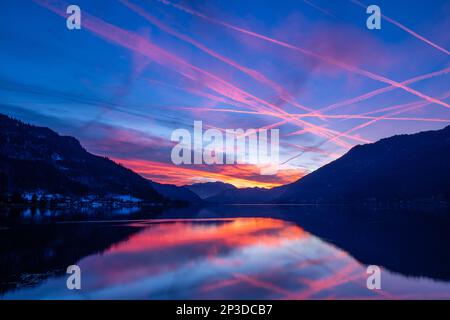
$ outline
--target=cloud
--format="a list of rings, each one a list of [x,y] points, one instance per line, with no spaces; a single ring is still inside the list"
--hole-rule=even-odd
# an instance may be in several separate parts
[[[149,179],[158,182],[179,185],[184,185],[202,181],[221,181],[235,185],[237,187],[256,187],[269,188],[293,182],[304,176],[307,172],[302,169],[298,169],[294,167],[282,167],[276,175],[268,176],[264,176],[260,175],[260,168],[255,165],[208,165],[204,164],[200,165],[183,165],[177,166],[173,164],[147,160],[143,159],[127,159],[113,158],[113,160],[127,167]]]

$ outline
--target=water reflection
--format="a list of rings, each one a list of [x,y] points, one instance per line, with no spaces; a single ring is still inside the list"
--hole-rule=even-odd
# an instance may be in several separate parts
[[[345,251],[305,231],[298,223],[267,217],[243,217],[237,218],[165,219],[124,222],[59,225],[59,228],[75,229],[79,231],[91,228],[90,234],[101,238],[116,237],[107,249],[83,255],[76,260],[82,271],[82,291],[70,291],[66,289],[66,277],[62,273],[51,275],[34,287],[22,287],[8,292],[2,297],[7,299],[16,298],[40,299],[47,298],[96,299],[309,299],[362,298],[450,298],[450,283],[422,278],[409,277],[383,270],[382,275],[382,290],[371,291],[366,288],[366,267]],[[318,228],[313,219],[309,219],[309,228]],[[62,264],[70,264],[68,259],[62,259]]]

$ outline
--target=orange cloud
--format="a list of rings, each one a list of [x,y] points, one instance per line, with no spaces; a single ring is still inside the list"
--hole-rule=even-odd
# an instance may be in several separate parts
[[[201,164],[202,165],[177,166],[173,164],[139,159],[127,159],[113,158],[113,160],[138,173],[144,177],[161,183],[180,185],[184,185],[202,181],[220,181],[232,184],[239,188],[252,187],[271,188],[293,182],[306,175],[305,170],[293,168],[280,169],[276,175],[268,176],[260,175],[260,168],[255,165],[246,164],[238,165],[217,165],[213,166]]]

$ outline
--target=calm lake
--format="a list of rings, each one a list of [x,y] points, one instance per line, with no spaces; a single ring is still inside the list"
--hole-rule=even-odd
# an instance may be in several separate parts
[[[443,212],[394,210],[352,209],[341,207],[292,206],[223,206],[225,207],[181,209],[155,213],[119,211],[107,215],[89,214],[70,216],[46,212],[25,212],[13,221],[3,220],[0,229],[0,299],[367,299],[450,299],[450,214]],[[66,268],[74,263],[81,268],[81,290],[68,290]],[[378,265],[381,269],[381,290],[369,290],[366,285],[368,265]]]

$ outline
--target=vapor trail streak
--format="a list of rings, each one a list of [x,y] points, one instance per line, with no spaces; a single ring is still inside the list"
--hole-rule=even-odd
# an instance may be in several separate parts
[[[430,105],[431,103],[419,101],[412,103],[395,106],[392,108],[401,108],[401,110],[395,111],[382,116],[377,117],[374,119],[363,124],[357,126],[351,129],[346,131],[343,133],[344,135],[349,134],[355,131],[366,127],[378,121],[383,120],[391,116],[403,113],[409,111],[424,107]],[[450,96],[450,92],[448,92],[440,98],[445,99]],[[328,142],[332,142],[334,138],[339,138],[339,134],[337,136],[329,140]]]
[[[274,39],[246,29],[238,27],[228,23],[219,20],[213,19],[205,15],[193,10],[177,4],[175,4],[166,0],[156,0],[160,2],[201,18],[215,24],[220,25],[247,35],[264,40],[271,43],[299,52],[303,54],[337,66],[349,71],[369,78],[375,80],[389,84],[419,97],[423,99],[443,106],[450,109],[450,105],[437,99],[424,94],[414,89],[408,87],[396,81],[390,79],[384,76],[378,75],[374,73],[348,64],[329,57],[324,56],[301,47],[295,46],[279,40]]]
[[[317,111],[297,103],[288,91],[279,84],[269,79],[259,71],[251,69],[241,65],[234,61],[210,49],[198,41],[173,29],[145,11],[137,5],[133,4],[126,0],[120,0],[121,3],[148,21],[162,30],[190,44],[211,56],[233,67],[254,79],[255,80],[264,84],[276,91],[282,100],[304,110],[317,113]]]
[[[320,114],[323,112],[329,111],[337,108],[349,105],[363,101],[375,96],[394,90],[396,87],[391,85],[386,87],[375,90],[353,98],[333,104],[318,110]],[[418,76],[401,82],[402,85],[407,85],[438,76],[444,75],[450,73],[450,67],[430,73]]]
[[[203,108],[185,107],[181,108],[185,110],[206,111],[218,112],[233,113],[245,114],[260,115],[266,115],[275,117],[279,117],[279,114],[269,112],[261,114],[261,112],[251,111],[245,111],[229,109],[211,108]],[[344,133],[343,137],[361,142],[366,143],[371,143],[372,141],[359,137],[355,136],[345,135]],[[331,135],[333,136],[328,138],[334,137],[336,133],[340,134],[339,132],[331,129],[325,128],[321,128]],[[271,129],[285,123],[287,120],[280,122],[270,125]],[[302,129],[302,131],[318,134],[314,131],[311,130],[315,127],[310,128],[306,129]],[[450,122],[450,120],[446,120],[438,119],[443,121],[434,121],[437,122]],[[293,116],[299,117],[294,114]],[[371,118],[376,118],[374,117],[368,117]],[[291,134],[299,133],[297,132]],[[405,120],[407,119],[402,119]]]
[[[201,108],[195,107],[182,107],[182,109],[187,110],[192,110],[214,112],[233,113],[246,114],[259,115],[259,112],[252,111],[238,110],[222,108],[211,108],[205,107]],[[450,122],[450,119],[434,118],[408,117],[388,117],[383,120],[404,121],[412,121],[435,122]],[[379,117],[363,115],[343,114],[338,115],[324,115],[324,118],[335,119],[378,119]],[[299,118],[310,117],[314,117],[314,115],[306,114],[291,114]],[[399,106],[389,107],[389,109],[395,109],[400,108],[405,106],[403,105]],[[276,113],[273,113],[272,116],[276,116]],[[274,124],[270,126],[277,126]],[[287,121],[281,121],[284,123]]]
[[[98,36],[108,41],[143,55],[159,64],[168,68],[190,79],[201,83],[206,87],[237,102],[242,104],[253,110],[258,111],[262,114],[270,112],[276,111],[276,117],[286,120],[301,127],[306,127],[310,129],[312,133],[328,139],[339,133],[337,131],[321,127],[291,116],[291,115],[279,107],[253,95],[231,84],[219,77],[207,71],[193,65],[152,43],[140,36],[99,19],[84,12],[83,24],[85,29],[89,30]],[[65,18],[65,13],[66,3],[62,1],[36,0],[33,1]],[[344,148],[350,147],[349,143],[335,138],[334,143]]]
[[[343,133],[345,135],[368,126],[378,121],[383,120],[388,117],[398,114],[424,107],[431,104],[431,103],[420,101],[416,102],[405,104],[393,106],[385,109],[394,110],[398,110],[397,112],[393,112],[376,118],[370,121],[355,127]],[[293,156],[282,163],[282,165],[286,164],[291,161],[303,155],[306,151],[302,151],[302,152]],[[331,142],[332,139],[323,141],[314,147],[320,147],[326,143]],[[440,98],[445,99],[450,97],[450,91],[449,91]],[[338,138],[340,137],[335,137]]]
[[[438,50],[450,56],[450,52],[444,48],[436,44],[422,36],[413,31],[397,21],[383,14],[381,14],[382,18],[400,28],[414,37],[424,42]],[[348,0],[351,2],[365,9],[367,8],[367,6],[357,0]]]
[[[303,0],[303,2],[304,2],[313,8],[319,11],[324,14],[333,18],[337,18],[337,17],[328,11],[318,6],[310,1],[306,0]]]

